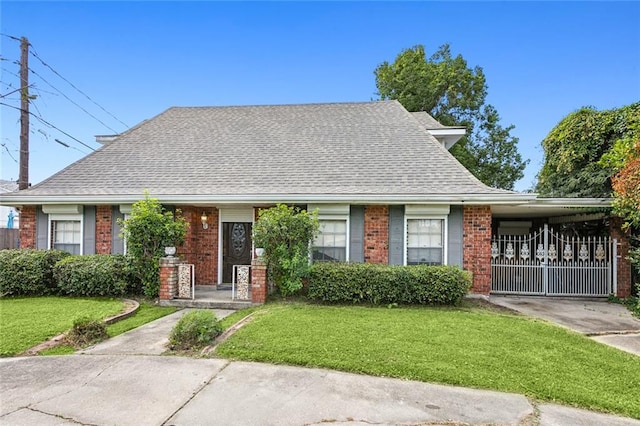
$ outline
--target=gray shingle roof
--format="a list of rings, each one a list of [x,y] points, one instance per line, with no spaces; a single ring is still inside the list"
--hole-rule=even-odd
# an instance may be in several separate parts
[[[420,196],[458,194],[501,196],[515,193],[485,186],[454,159],[424,128],[415,117],[394,100],[379,102],[258,106],[205,107],[174,107],[135,127],[108,144],[30,189],[20,192],[21,198],[59,196],[77,197],[102,196],[106,198],[128,195],[140,196],[145,188],[155,195],[207,196],[214,202],[218,197],[259,195],[276,199],[283,195],[364,195],[379,196],[382,202],[386,196]]]

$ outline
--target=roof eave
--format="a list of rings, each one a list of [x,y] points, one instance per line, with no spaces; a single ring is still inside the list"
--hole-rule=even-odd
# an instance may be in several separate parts
[[[243,203],[250,204],[273,203],[333,203],[338,202],[368,204],[416,204],[420,203],[439,204],[510,204],[529,203],[535,199],[535,194],[524,193],[468,194],[365,194],[260,194],[234,195],[171,195],[150,193],[150,196],[158,199],[164,203],[201,205],[220,204],[234,204]],[[130,204],[140,200],[142,195],[101,195],[77,196],[65,195],[33,196],[16,194],[11,196],[0,196],[0,205],[15,206],[49,204]]]

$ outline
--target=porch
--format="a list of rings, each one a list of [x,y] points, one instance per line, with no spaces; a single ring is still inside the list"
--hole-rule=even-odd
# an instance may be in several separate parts
[[[219,309],[226,309],[237,310],[252,306],[251,297],[251,293],[249,290],[249,300],[242,300],[232,297],[232,285],[224,285],[212,286],[199,285],[194,287],[194,298],[175,298],[167,300],[160,299],[159,304],[162,306],[173,306],[181,308]]]

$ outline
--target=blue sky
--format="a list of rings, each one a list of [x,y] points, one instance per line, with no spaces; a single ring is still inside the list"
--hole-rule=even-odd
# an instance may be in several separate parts
[[[454,54],[461,54],[471,66],[482,66],[488,81],[488,101],[501,113],[503,125],[514,124],[521,154],[531,161],[516,190],[530,189],[544,157],[540,142],[565,115],[587,104],[600,109],[619,107],[640,100],[640,2],[227,2],[20,2],[0,1],[0,31],[6,35],[26,36],[41,59],[129,127],[174,106],[268,104],[365,101],[377,99],[373,71],[382,61],[393,61],[400,50],[422,43],[429,54],[448,42]],[[118,133],[126,128],[54,74],[34,57],[30,57],[29,66],[56,89],[34,74],[29,75],[37,96],[30,110],[95,149],[94,135],[114,133],[56,92],[57,88]],[[34,185],[85,155],[89,150],[68,137],[32,118],[30,180]],[[19,138],[18,110],[1,106],[0,178],[17,180]],[[18,43],[3,35],[0,39],[1,63],[0,96],[18,87]],[[16,94],[2,98],[2,102],[19,106]],[[56,138],[67,143],[69,149],[55,142]]]

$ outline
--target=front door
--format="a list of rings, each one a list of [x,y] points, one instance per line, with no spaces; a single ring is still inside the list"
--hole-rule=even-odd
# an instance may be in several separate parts
[[[248,222],[223,222],[223,283],[231,283],[233,279],[233,265],[251,265],[251,237],[252,223]]]

